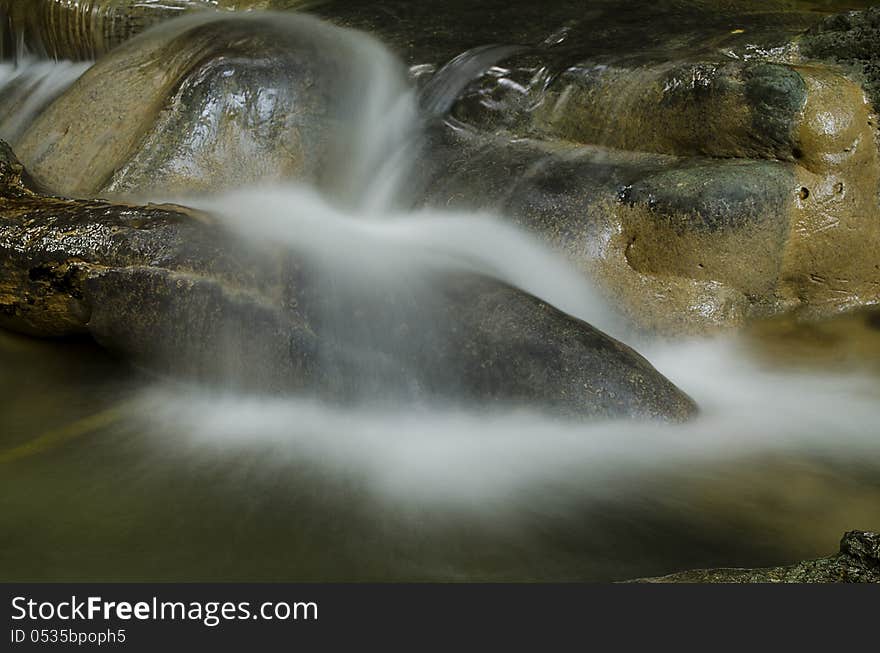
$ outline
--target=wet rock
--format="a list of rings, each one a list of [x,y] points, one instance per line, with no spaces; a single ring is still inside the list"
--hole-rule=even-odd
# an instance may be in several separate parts
[[[641,579],[633,582],[666,583],[880,583],[880,534],[866,531],[849,531],[842,537],[839,553],[827,558],[803,562],[790,566],[761,569],[720,569],[685,571],[661,577]]]
[[[622,213],[624,230],[631,235],[626,251],[628,264],[640,272],[719,282],[736,289],[749,299],[751,316],[767,309],[775,310],[782,300],[785,250],[790,228],[787,213],[795,199],[793,167],[774,162],[729,160],[711,162],[691,160],[643,177],[624,189],[620,197],[622,203],[635,210]]]
[[[596,60],[580,61],[529,94],[528,102],[489,100],[495,96],[492,84],[505,84],[505,80],[486,79],[458,102],[454,115],[463,121],[491,131],[498,123],[533,136],[632,150],[687,156],[707,156],[795,160],[800,154],[795,134],[806,99],[806,83],[793,68],[775,63],[708,60],[695,62],[666,62],[650,66],[603,64]]]
[[[100,56],[120,44],[157,23],[194,11],[235,5],[235,1],[219,0],[95,0],[88,2],[71,2],[67,0],[0,0],[0,17],[4,17],[11,35],[11,46],[20,41],[31,51],[59,59],[90,59]]]
[[[844,298],[843,293],[827,294],[813,275],[832,266],[862,268],[863,291],[871,291],[873,258],[829,259],[824,269],[821,257],[847,245],[848,229],[829,236],[828,251],[809,249],[806,234],[795,228],[804,213],[821,204],[822,198],[802,199],[801,170],[793,163],[740,159],[683,158],[594,147],[485,136],[475,131],[438,129],[433,132],[430,157],[422,174],[428,181],[422,193],[429,204],[494,210],[545,239],[600,281],[619,308],[644,329],[668,333],[696,332],[741,324],[747,319],[786,312],[801,306]],[[878,242],[868,221],[859,233],[867,239],[850,250],[870,253]]]
[[[613,251],[607,233],[626,235],[625,256],[595,270],[612,296],[625,298],[625,310],[648,328],[677,332],[736,325],[751,317],[792,311],[814,319],[878,301],[880,286],[880,159],[871,97],[877,9],[822,19],[821,13],[773,12],[782,7],[689,3],[690,17],[663,3],[613,15],[599,2],[596,16],[583,17],[562,3],[554,3],[544,18],[532,15],[529,25],[514,29],[501,18],[490,30],[494,40],[540,43],[532,31],[559,11],[575,17],[552,40],[491,70],[465,92],[453,109],[453,116],[471,130],[497,140],[526,138],[546,142],[546,149],[566,150],[559,140],[591,147],[564,157],[594,160],[595,164],[548,163],[549,155],[526,162],[516,145],[503,146],[518,153],[486,156],[487,146],[475,149],[473,168],[460,156],[471,177],[454,200],[457,205],[488,205],[478,186],[505,212],[554,243],[582,234],[570,256],[581,265]],[[622,212],[608,198],[612,183],[622,182],[621,200],[634,211]],[[504,177],[526,180],[508,194],[493,193]],[[680,161],[661,164],[639,152],[673,156]],[[490,159],[499,171],[499,180],[491,180]],[[847,58],[858,70],[833,65]],[[582,180],[588,174],[598,175],[596,183]],[[723,223],[717,231],[697,227]],[[591,146],[632,152],[627,155]]]
[[[41,184],[58,194],[76,197],[173,197],[207,191],[217,191],[248,184],[297,179],[330,188],[358,175],[350,150],[360,151],[363,132],[391,109],[382,102],[395,95],[387,88],[404,88],[404,71],[376,40],[301,15],[256,13],[244,15],[201,12],[129,41],[92,67],[34,121],[14,146],[22,161]],[[371,103],[375,85],[383,85],[384,93]]]
[[[138,206],[59,198],[40,194],[5,144],[0,157],[0,327],[43,337],[89,335],[101,344],[148,367],[236,386],[276,392],[299,391],[345,401],[405,396],[414,401],[435,398],[502,405],[527,403],[579,418],[628,416],[681,420],[695,413],[693,402],[632,349],[528,294],[474,273],[438,271],[425,292],[417,283],[409,292],[382,285],[369,294],[353,285],[348,297],[330,292],[337,287],[306,254],[280,247],[248,247],[207,216],[174,206]]]
[[[835,61],[845,67],[862,82],[875,107],[880,107],[880,44],[880,7],[872,7],[861,11],[853,11],[828,17],[808,31],[800,41],[800,47],[805,56],[818,59]]]
[[[853,57],[869,57],[872,11],[822,21],[823,13],[790,11],[785,3],[684,3],[631,6],[600,2],[588,13],[566,1],[503,10],[492,2],[419,7],[397,1],[340,3],[330,0],[308,8],[338,24],[368,30],[389,43],[427,75],[446,59],[491,41],[530,46],[472,84],[452,108],[454,137],[431,139],[410,195],[413,203],[494,209],[560,247],[621,303],[621,309],[646,329],[676,334],[736,326],[749,319],[792,311],[816,318],[880,300],[880,199],[880,159],[865,74],[855,80],[839,67],[801,56],[829,56],[817,43],[846,41]],[[294,45],[279,45],[280,25],[228,17],[197,20],[141,37],[114,51],[43,114],[15,147],[37,180],[55,192],[75,196],[180,195],[249,183],[294,178],[326,186],[351,175],[343,156],[355,132],[339,133],[346,119],[333,111],[364,92],[345,90],[364,75],[346,72],[344,48],[320,47],[327,27],[303,21],[297,28],[309,35]],[[302,8],[298,3],[275,0],[266,5],[276,9]],[[269,118],[241,108],[270,105]],[[237,4],[236,8],[262,8],[264,4]]]
[[[645,66],[629,62],[608,64],[595,60],[578,61],[557,76],[538,79],[525,87],[515,84],[516,67],[485,77],[461,98],[455,109],[456,118],[488,132],[501,126],[520,135],[683,156],[708,156],[796,161],[809,168],[814,160],[836,152],[836,144],[827,140],[828,135],[850,134],[854,123],[850,118],[864,103],[864,89],[827,67],[802,62],[792,51],[784,59],[752,56],[745,61],[731,60],[712,53],[702,60],[673,61]],[[842,125],[816,124],[815,115],[842,112]],[[529,101],[495,97],[495,88],[514,88]]]
[[[554,75],[555,55],[549,51],[508,62],[470,87],[453,110],[454,117],[473,132],[491,134],[497,140],[527,138],[552,143],[563,141],[585,145],[586,156],[619,171],[621,160],[653,161],[639,152],[669,155],[679,160],[656,166],[640,164],[628,174],[601,175],[598,185],[564,179],[553,182],[554,190],[527,184],[503,199],[504,211],[518,217],[515,200],[530,206],[546,204],[549,210],[531,227],[552,242],[578,228],[596,246],[568,252],[581,265],[597,251],[609,252],[595,226],[596,208],[584,216],[582,206],[609,204],[601,179],[630,177],[619,197],[634,213],[608,208],[607,228],[629,234],[624,267],[602,277],[611,295],[627,297],[627,312],[649,328],[677,332],[740,324],[745,318],[794,311],[814,319],[878,301],[880,271],[875,262],[880,254],[880,154],[875,133],[876,118],[859,78],[852,78],[835,66],[801,58],[794,37],[771,49],[733,43],[704,49],[705,58],[651,62],[647,50],[633,49],[647,57],[628,58],[624,47],[615,57],[604,53],[569,60],[570,66]],[[555,167],[543,161],[520,175],[535,177],[535,169],[546,178]],[[668,308],[666,317],[648,308],[659,296]],[[558,174],[586,175],[585,166],[576,171],[557,165]],[[633,152],[628,156],[598,149],[593,146]],[[563,198],[563,187],[582,198]],[[676,287],[675,296],[657,287]],[[621,285],[636,291],[621,293]]]

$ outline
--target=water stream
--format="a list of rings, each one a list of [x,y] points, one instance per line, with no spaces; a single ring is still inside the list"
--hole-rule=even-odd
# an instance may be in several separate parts
[[[23,54],[16,62],[0,62],[0,138],[13,145],[23,131],[36,115],[65,90],[91,66],[90,62],[49,61]]]
[[[665,573],[684,568],[776,564],[831,553],[844,529],[880,529],[880,376],[880,335],[871,316],[828,322],[821,338],[793,338],[778,348],[771,329],[697,340],[654,341],[633,333],[592,283],[559,253],[490,213],[406,209],[407,172],[419,154],[419,122],[414,91],[399,86],[378,66],[354,137],[344,185],[325,192],[293,184],[239,189],[212,196],[147,198],[156,201],[173,200],[209,211],[250,246],[281,243],[319,262],[338,301],[379,292],[430,293],[432,274],[453,270],[479,272],[515,285],[629,343],[699,403],[702,414],[686,425],[565,420],[531,408],[488,410],[475,406],[393,400],[342,408],[305,397],[269,397],[227,392],[133,370],[87,342],[40,342],[0,333],[0,579],[285,580],[453,580],[474,579],[607,580]],[[87,69],[89,65],[28,60],[0,66],[0,136],[13,144],[28,120]],[[365,352],[394,338],[375,323],[350,336]],[[790,349],[799,365],[786,364]]]

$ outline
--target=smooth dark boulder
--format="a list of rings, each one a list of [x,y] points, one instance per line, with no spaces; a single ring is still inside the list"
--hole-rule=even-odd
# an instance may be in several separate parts
[[[477,274],[443,270],[429,271],[425,286],[414,283],[400,290],[383,286],[364,294],[357,284],[341,291],[305,251],[246,245],[206,215],[173,206],[137,206],[43,196],[5,145],[0,160],[0,327],[45,337],[89,335],[101,344],[147,367],[235,386],[273,392],[298,391],[345,401],[405,396],[416,402],[434,398],[499,405],[528,404],[576,417],[637,417],[682,420],[696,412],[693,402],[632,349],[526,293]]]

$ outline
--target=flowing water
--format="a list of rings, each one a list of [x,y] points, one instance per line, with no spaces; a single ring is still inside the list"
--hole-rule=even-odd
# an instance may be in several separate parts
[[[91,64],[87,62],[50,61],[37,59],[23,53],[17,62],[0,62],[0,131],[0,138],[13,145],[36,115],[58,96],[88,69]]]
[[[363,110],[386,120],[361,120],[346,167],[348,183],[328,194],[297,186],[242,189],[218,195],[177,200],[207,210],[251,246],[282,244],[321,262],[327,292],[339,302],[376,291],[429,294],[436,271],[476,271],[513,284],[631,344],[700,404],[701,415],[683,426],[620,421],[589,423],[566,420],[532,409],[492,410],[403,398],[340,407],[305,397],[270,397],[225,392],[134,370],[87,342],[42,342],[0,332],[0,577],[4,580],[130,579],[153,580],[614,580],[706,566],[753,566],[785,563],[831,553],[845,529],[880,529],[880,321],[869,311],[804,328],[779,319],[731,336],[659,343],[631,333],[599,291],[559,254],[491,214],[403,210],[408,168],[419,155],[419,121],[412,92],[393,83],[379,65]],[[28,119],[86,69],[87,64],[28,62],[0,69],[3,109],[0,136],[13,142]],[[348,335],[367,354],[393,338],[377,323]],[[421,97],[442,105],[442,87],[460,87],[448,76]]]

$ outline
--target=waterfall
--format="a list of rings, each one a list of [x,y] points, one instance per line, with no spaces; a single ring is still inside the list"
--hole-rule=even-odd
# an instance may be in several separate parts
[[[332,346],[309,353],[349,390],[354,400],[330,402],[303,391],[285,396],[157,375],[138,378],[133,401],[126,401],[119,431],[131,437],[123,445],[144,454],[146,471],[114,467],[107,475],[114,484],[129,483],[131,472],[149,480],[156,469],[195,471],[236,469],[240,476],[220,479],[240,498],[268,479],[317,478],[360,509],[363,502],[381,519],[420,526],[422,513],[450,520],[443,525],[489,524],[502,544],[525,523],[549,541],[556,533],[545,524],[569,526],[583,539],[606,537],[590,519],[621,506],[641,515],[656,512],[669,521],[713,526],[730,504],[737,515],[752,510],[737,481],[727,481],[726,505],[710,493],[725,470],[742,469],[779,458],[806,467],[816,463],[827,475],[869,467],[876,473],[880,459],[880,388],[875,371],[858,366],[842,371],[788,368],[765,356],[747,333],[665,341],[637,333],[595,281],[560,249],[516,224],[503,211],[420,206],[419,183],[431,129],[444,121],[456,99],[474,78],[521,47],[509,45],[482,46],[466,51],[417,85],[398,56],[372,37],[305,16],[256,12],[246,17],[214,12],[183,17],[157,26],[122,46],[128,53],[182,36],[189,29],[239,20],[286,39],[311,38],[314,52],[334,54],[332,72],[349,87],[327,91],[328,144],[313,178],[282,179],[264,156],[272,144],[235,132],[223,163],[255,162],[255,178],[240,186],[185,193],[158,184],[135,196],[140,202],[179,204],[208,214],[204,224],[231,236],[231,245],[277,263],[278,278],[260,279],[259,300],[299,307],[314,320],[306,325]],[[436,378],[454,387],[458,371],[438,355],[459,342],[445,337],[462,328],[444,295],[458,280],[475,278],[522,292],[633,347],[700,406],[700,414],[682,424],[623,419],[579,420],[536,405],[456,399],[429,392]],[[15,145],[72,87],[108,61],[54,61],[26,55],[0,65],[0,138]],[[171,112],[161,102],[143,112],[144,125],[128,149],[149,152],[142,167],[150,171],[167,135],[155,126]],[[270,123],[278,106],[264,95],[243,93],[194,121],[200,128],[252,100],[254,114]],[[336,514],[324,515],[324,495],[310,486],[301,491],[319,529],[332,520],[327,541],[337,542]],[[96,127],[102,138],[84,140],[83,159],[99,159],[118,124]],[[273,518],[286,522],[301,519],[293,500]],[[785,480],[769,479],[771,500],[785,495]],[[306,290],[295,286],[300,265],[313,275]],[[202,3],[176,0],[164,8],[175,13]],[[193,330],[220,314],[193,315]],[[238,338],[249,338],[246,320],[232,328]],[[133,86],[103,89],[108,95],[133,93]],[[535,87],[543,89],[548,70],[535,72]],[[61,140],[67,133],[51,124],[46,131]],[[249,362],[256,365],[290,365],[290,360]],[[146,9],[163,10],[162,2],[147,2]],[[110,176],[129,163],[106,167]],[[230,358],[228,368],[250,363]],[[109,48],[104,42],[80,55]],[[192,60],[211,52],[209,43]],[[273,491],[289,491],[280,480]]]
[[[91,62],[50,61],[26,55],[13,62],[0,62],[0,138],[14,146],[19,136],[44,108],[64,91],[90,67]]]

